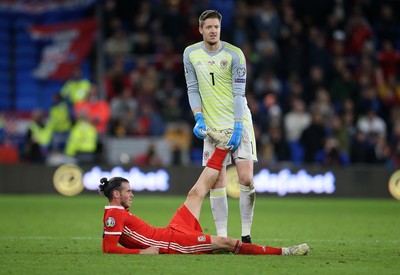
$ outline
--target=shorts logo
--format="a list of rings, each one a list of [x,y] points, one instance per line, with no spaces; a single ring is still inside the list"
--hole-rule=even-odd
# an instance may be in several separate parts
[[[242,68],[238,68],[237,71],[237,75],[240,77],[244,76],[246,74],[246,70],[243,66]]]
[[[204,236],[199,236],[198,239],[199,242],[205,242],[206,241],[206,237],[203,235]]]
[[[115,224],[115,219],[111,217],[109,217],[106,221],[105,223],[106,227],[113,227]]]

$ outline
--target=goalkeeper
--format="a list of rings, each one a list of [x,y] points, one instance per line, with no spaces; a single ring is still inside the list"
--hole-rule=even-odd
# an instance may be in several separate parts
[[[233,129],[233,134],[229,143],[233,148],[224,161],[222,169],[212,186],[210,192],[211,207],[218,236],[227,236],[228,208],[226,189],[226,166],[232,163],[232,157],[237,170],[240,186],[240,207],[242,230],[242,242],[251,243],[251,230],[253,218],[255,199],[255,195],[253,183],[253,162],[257,160],[255,139],[251,113],[247,105],[245,94],[247,72],[246,67],[246,59],[241,49],[226,42],[220,40],[222,15],[217,11],[213,10],[206,10],[199,16],[199,30],[204,40],[187,47],[183,54],[184,69],[189,103],[193,112],[196,122],[193,132],[199,138],[204,139],[203,158],[204,167],[215,148],[203,132],[208,128],[219,130]]]
[[[213,236],[202,233],[202,229],[199,223],[199,218],[203,200],[218,176],[222,168],[222,163],[231,147],[226,145],[230,136],[207,132],[214,137],[213,141],[217,144],[217,148],[207,162],[206,166],[196,183],[189,192],[184,204],[179,208],[166,228],[155,228],[136,216],[130,213],[128,209],[131,205],[134,196],[131,190],[128,180],[120,177],[114,177],[109,180],[101,178],[100,191],[109,199],[109,205],[105,207],[103,222],[104,226],[102,248],[104,253],[135,254],[209,254],[214,252],[227,251],[237,254],[260,255],[306,255],[309,249],[308,244],[303,244],[286,248],[278,248],[246,243],[229,237]]]

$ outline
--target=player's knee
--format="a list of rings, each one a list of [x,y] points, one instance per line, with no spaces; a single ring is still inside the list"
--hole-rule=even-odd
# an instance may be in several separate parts
[[[240,184],[244,185],[245,186],[251,186],[253,183],[253,176],[250,174],[246,174],[239,176],[239,180]]]
[[[192,187],[188,194],[188,197],[197,198],[203,198],[205,197],[205,193],[202,189],[195,185],[196,186]]]

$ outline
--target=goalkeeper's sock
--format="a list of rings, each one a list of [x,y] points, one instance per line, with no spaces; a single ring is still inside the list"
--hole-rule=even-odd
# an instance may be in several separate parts
[[[254,244],[247,243],[243,243],[240,241],[238,239],[233,252],[236,254],[255,255],[282,255],[282,248],[276,248],[267,246],[263,246]]]
[[[217,234],[217,236],[221,236],[226,237],[227,235],[228,210],[228,205],[226,189],[224,186],[223,188],[219,188],[211,189],[210,192],[210,202],[213,216],[216,228]]]
[[[251,230],[253,219],[255,200],[255,192],[254,185],[247,186],[240,184],[240,211],[242,226],[242,236],[252,235],[251,234]]]
[[[206,166],[217,170],[220,171],[222,168],[222,164],[225,158],[229,151],[230,150],[225,150],[218,148],[216,148],[214,152],[208,161],[207,160]]]

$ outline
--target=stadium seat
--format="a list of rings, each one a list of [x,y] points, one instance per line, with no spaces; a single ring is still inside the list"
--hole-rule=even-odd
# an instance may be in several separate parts
[[[25,58],[26,57],[30,58],[34,57],[35,58],[37,57],[39,53],[39,48],[35,46],[37,45],[27,43],[29,44],[17,44],[15,49],[15,53],[17,57]]]
[[[0,111],[2,111],[10,109],[12,105],[11,102],[11,91],[10,87],[0,85],[1,96],[0,97]]]
[[[10,32],[7,30],[1,30],[0,28],[0,43],[4,45],[8,44],[9,43],[10,43],[11,38],[10,40],[11,35],[10,37]]]
[[[304,154],[304,149],[302,145],[298,142],[297,141],[293,141],[288,143],[291,151],[291,160],[297,165],[302,163],[303,162]]]
[[[26,111],[30,112],[39,107],[36,97],[17,97],[16,102],[16,110],[26,112]]]
[[[31,58],[25,57],[27,58],[19,57],[15,60],[15,69],[18,70],[31,70],[35,69],[38,63],[36,59],[37,58]]]

